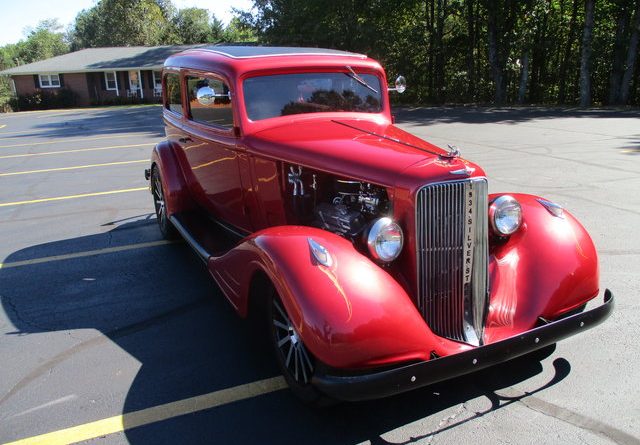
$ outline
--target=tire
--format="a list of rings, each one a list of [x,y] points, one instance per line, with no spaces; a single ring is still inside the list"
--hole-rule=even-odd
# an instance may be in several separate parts
[[[154,202],[154,206],[157,220],[160,230],[164,239],[172,240],[177,238],[177,232],[175,228],[171,223],[168,217],[164,197],[165,196],[162,184],[160,172],[157,166],[153,166],[150,179],[151,183],[151,190]]]
[[[334,403],[317,390],[311,383],[312,376],[318,362],[307,349],[292,323],[280,298],[272,287],[267,303],[267,320],[272,344],[278,365],[288,385],[295,396],[307,404],[318,406],[326,406]]]

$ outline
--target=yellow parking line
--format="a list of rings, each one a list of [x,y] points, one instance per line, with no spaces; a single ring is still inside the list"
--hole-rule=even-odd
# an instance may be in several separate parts
[[[15,139],[23,138],[19,135],[27,135],[34,136],[45,135],[49,132],[46,130],[36,132],[27,130],[19,130],[21,131],[0,132],[0,140]],[[164,129],[158,125],[136,125],[138,126],[118,127],[107,128],[103,127],[98,128],[100,132],[117,131],[121,131],[134,129],[139,130],[145,128],[154,128],[164,132]],[[90,135],[93,130],[91,129],[75,129],[71,128],[67,130],[70,133],[86,133]],[[6,126],[7,125],[0,125],[0,129]],[[3,137],[6,135],[12,135],[14,136]],[[126,134],[128,135],[134,134],[130,132]],[[67,137],[74,137],[72,135]]]
[[[6,128],[6,124],[2,124],[4,125],[0,125],[0,129],[4,128],[5,126]]]
[[[146,248],[160,246],[174,243],[177,241],[160,240],[158,241],[146,242],[92,250],[59,255],[51,256],[19,261],[4,263],[0,263],[0,269],[12,268],[38,264],[51,262],[99,255],[126,251],[130,250]]]
[[[148,190],[148,187],[140,187],[128,189],[100,192],[72,195],[38,199],[23,201],[12,202],[4,203],[0,203],[0,207],[14,206],[21,205],[38,203],[54,201],[65,200],[88,197],[107,195],[124,193],[137,191]]]
[[[25,157],[29,157],[42,156],[64,154],[81,152],[98,151],[111,149],[124,148],[130,148],[155,145],[155,143],[142,143],[144,144],[123,145],[102,147],[90,148],[86,148],[66,150],[62,150],[49,152],[37,153],[30,153],[10,155],[6,155],[0,156],[0,159],[4,159]]]
[[[119,135],[102,136],[98,137],[74,139],[68,138],[54,139],[46,141],[40,142],[23,143],[19,144],[6,145],[0,146],[0,148],[9,148],[29,146],[33,146],[50,144],[61,143],[67,143],[67,144],[75,142],[84,141],[98,140],[118,138],[131,137],[131,134],[117,134]]]
[[[11,176],[27,174],[38,173],[51,172],[64,171],[97,167],[110,166],[131,164],[138,163],[147,163],[151,161],[145,159],[145,160],[126,161],[106,163],[85,165],[66,167],[25,171],[5,173],[0,173],[0,177],[7,176]]]
[[[282,377],[274,377],[217,391],[210,393],[160,405],[145,409],[111,417],[41,435],[28,438],[5,444],[6,445],[30,445],[43,444],[52,445],[73,443],[88,440],[138,427],[220,406],[274,392],[286,388],[286,383]]]

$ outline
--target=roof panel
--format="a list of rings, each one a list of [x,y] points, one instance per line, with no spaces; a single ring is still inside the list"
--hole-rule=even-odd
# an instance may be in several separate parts
[[[289,55],[326,55],[339,56],[364,57],[363,55],[355,53],[331,49],[308,47],[280,47],[258,46],[224,46],[212,45],[198,48],[198,49],[216,52],[234,58],[244,58]]]

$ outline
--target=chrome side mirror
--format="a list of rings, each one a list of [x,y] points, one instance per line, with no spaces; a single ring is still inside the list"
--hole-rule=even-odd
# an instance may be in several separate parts
[[[396,78],[395,83],[395,87],[389,87],[388,90],[391,91],[395,91],[401,94],[406,91],[406,81],[405,77],[400,75]]]
[[[213,104],[215,100],[216,95],[214,89],[208,86],[203,86],[197,90],[196,97],[198,102],[202,105],[207,106]]]

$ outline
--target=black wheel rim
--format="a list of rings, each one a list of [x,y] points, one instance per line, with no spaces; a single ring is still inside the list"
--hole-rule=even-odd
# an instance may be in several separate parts
[[[166,214],[165,203],[159,174],[156,173],[154,176],[153,187],[153,193],[155,209],[158,220],[163,223],[166,218]]]
[[[292,378],[297,382],[301,384],[305,384],[309,383],[314,369],[312,361],[299,335],[296,331],[281,303],[277,299],[273,299],[273,307],[272,324],[275,336],[276,348],[281,357],[284,366]]]

